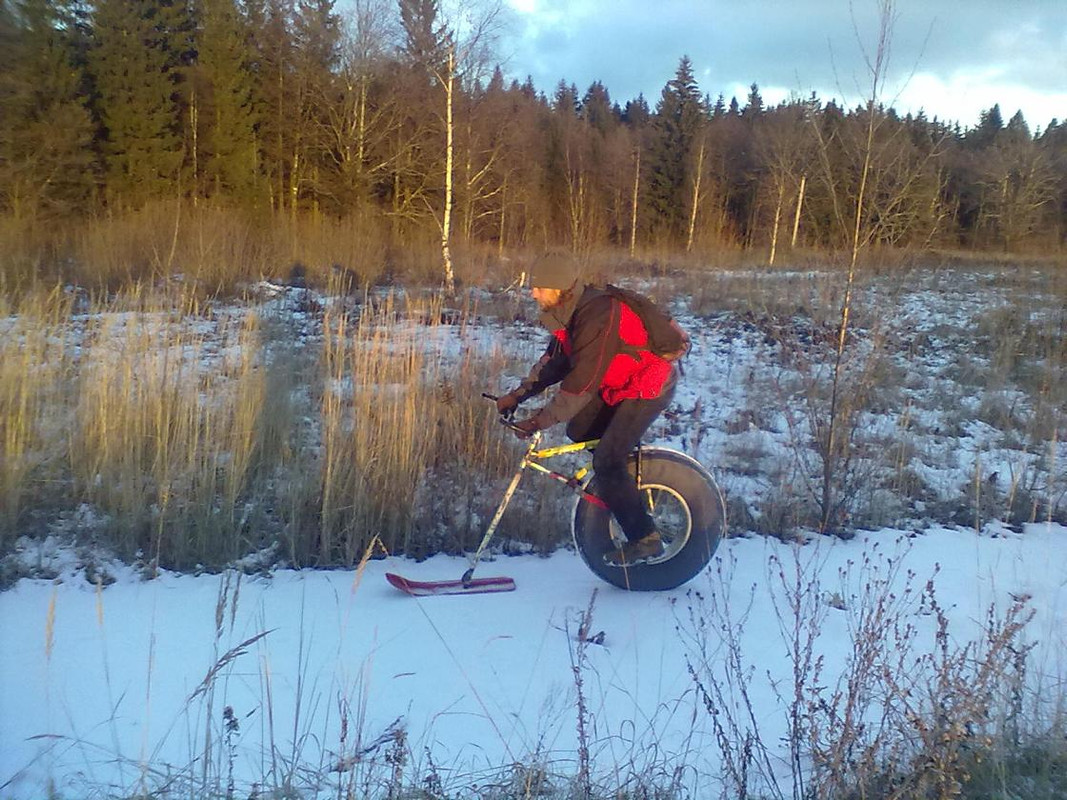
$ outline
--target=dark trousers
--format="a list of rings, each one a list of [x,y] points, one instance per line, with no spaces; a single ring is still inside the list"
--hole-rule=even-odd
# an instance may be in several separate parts
[[[674,394],[675,383],[673,379],[658,398],[647,400],[625,400],[614,406],[608,406],[599,396],[591,401],[568,423],[566,434],[574,442],[600,438],[593,457],[593,468],[596,475],[597,493],[606,502],[629,541],[636,541],[654,531],[654,523],[639,493],[635,479],[627,468],[628,456],[632,453],[651,424],[668,406]]]

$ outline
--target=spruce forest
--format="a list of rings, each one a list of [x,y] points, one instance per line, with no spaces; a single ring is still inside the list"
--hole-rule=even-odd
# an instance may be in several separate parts
[[[549,246],[649,260],[687,255],[707,261],[730,253],[773,264],[786,252],[831,253],[851,245],[861,173],[866,177],[862,245],[878,248],[1053,255],[1062,252],[1067,231],[1067,123],[1010,117],[1010,97],[984,112],[975,123],[899,114],[876,97],[851,109],[812,95],[770,106],[753,83],[747,98],[729,98],[699,84],[685,55],[657,98],[613,98],[600,81],[582,89],[562,79],[551,94],[505,76],[498,52],[502,8],[483,6],[449,16],[437,0],[98,0],[6,0],[0,7],[0,209],[9,255],[2,272],[9,286],[49,273],[79,270],[81,280],[111,281],[107,259],[72,240],[95,219],[178,231],[180,213],[247,232],[329,228],[328,238],[358,240],[348,251],[323,253],[309,268],[340,267],[364,278],[423,259],[435,262],[425,276],[454,281],[453,254],[488,257]],[[277,253],[247,256],[225,270],[252,275],[288,268]],[[154,257],[110,269],[127,277],[174,264],[161,243]]]

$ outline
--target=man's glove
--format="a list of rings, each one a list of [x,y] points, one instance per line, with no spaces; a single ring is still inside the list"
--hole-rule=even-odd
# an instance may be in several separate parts
[[[519,399],[515,393],[509,393],[497,398],[496,403],[496,407],[499,414],[506,417],[514,413],[520,402]]]
[[[516,436],[520,439],[528,439],[535,433],[541,429],[534,416],[530,418],[513,424],[512,428]]]

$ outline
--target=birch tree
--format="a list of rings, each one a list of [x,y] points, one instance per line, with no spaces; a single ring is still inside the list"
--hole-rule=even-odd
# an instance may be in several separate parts
[[[339,63],[332,93],[322,100],[322,124],[324,157],[329,169],[329,177],[320,182],[319,189],[330,197],[340,209],[371,202],[375,187],[387,184],[401,150],[393,145],[403,138],[400,134],[403,123],[399,94],[388,79],[389,50],[396,38],[392,0],[355,0],[352,12],[344,25],[339,44]]]
[[[499,3],[457,8],[445,17],[437,0],[399,0],[402,24],[406,37],[405,51],[411,61],[428,72],[439,95],[441,106],[444,163],[442,201],[439,209],[430,208],[439,228],[444,290],[451,295],[455,290],[455,274],[452,257],[453,210],[455,202],[455,180],[456,96],[464,80],[475,80],[488,63],[486,56],[494,44],[498,25]]]
[[[807,106],[799,102],[791,102],[768,112],[754,134],[754,146],[766,174],[772,198],[773,210],[768,261],[771,266],[775,263],[780,232],[790,207],[794,209],[791,245],[795,247],[807,170],[812,166],[814,144],[806,123]]]

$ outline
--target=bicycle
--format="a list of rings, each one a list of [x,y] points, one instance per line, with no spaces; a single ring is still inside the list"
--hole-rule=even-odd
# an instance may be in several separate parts
[[[459,581],[415,582],[391,573],[386,575],[392,585],[410,594],[452,594],[514,590],[515,584],[510,578],[474,578],[474,572],[527,468],[564,484],[578,495],[572,519],[572,535],[575,548],[590,570],[608,583],[630,591],[661,591],[675,588],[694,578],[710,561],[721,539],[726,535],[726,514],[722,493],[709,471],[688,455],[669,447],[638,445],[628,461],[665,545],[662,556],[637,565],[617,566],[607,564],[603,556],[621,547],[626,539],[604,501],[596,494],[596,477],[589,460],[569,474],[550,469],[543,462],[568,454],[593,453],[599,439],[541,448],[542,432],[533,433],[523,457],[466,571]],[[512,429],[517,429],[509,415],[502,415],[499,422]],[[497,398],[484,393],[493,402]]]

